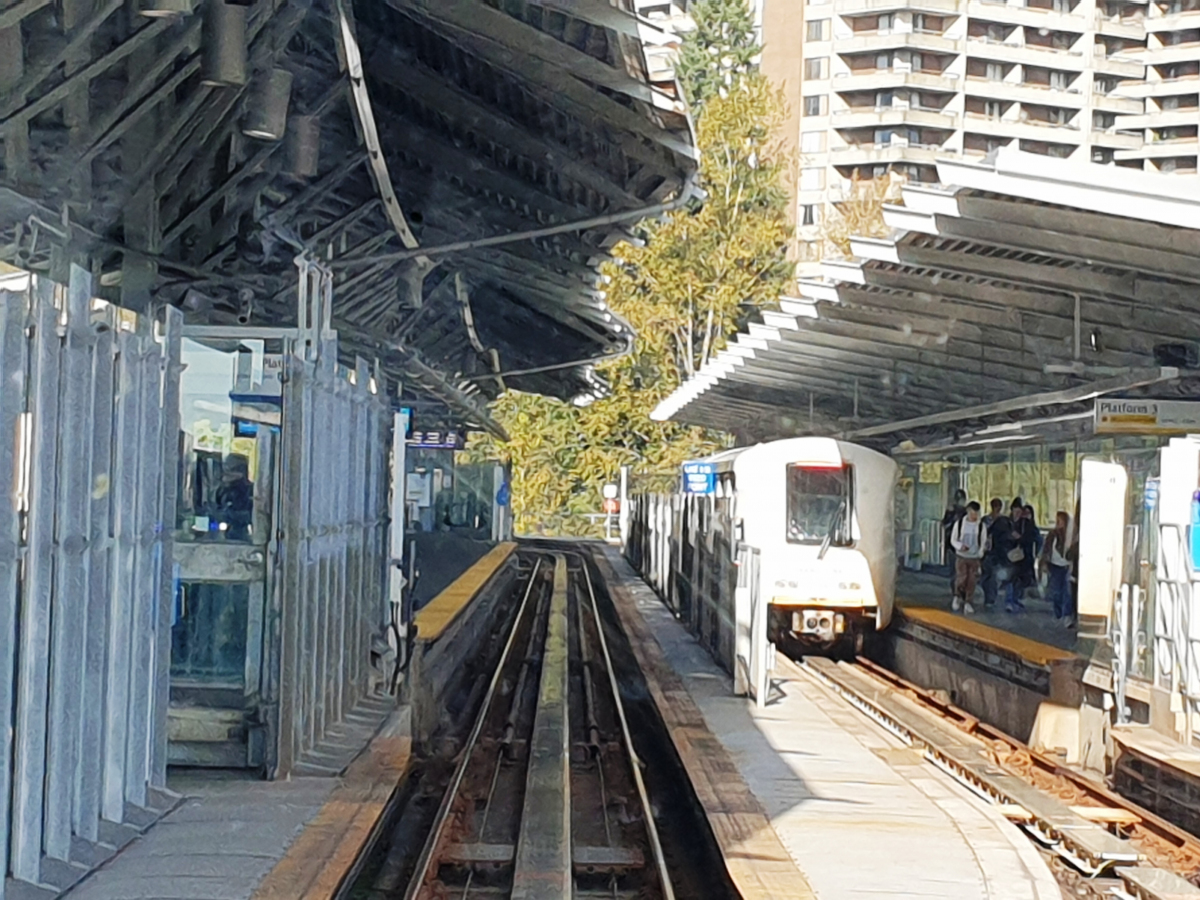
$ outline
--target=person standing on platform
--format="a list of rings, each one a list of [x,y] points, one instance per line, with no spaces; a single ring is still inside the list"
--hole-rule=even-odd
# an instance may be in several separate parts
[[[1031,580],[1030,573],[1033,567],[1033,537],[1031,523],[1025,519],[1024,502],[1018,497],[1012,502],[1010,510],[1011,525],[1010,536],[1010,546],[1005,556],[1012,567],[1012,573],[1007,585],[1006,612],[1017,613],[1025,609],[1022,599],[1025,588]]]
[[[965,492],[960,489],[955,492],[953,506],[946,510],[942,521],[946,561],[949,570],[950,584],[952,598],[957,595],[957,578],[956,555],[951,538],[951,534],[956,525],[965,517],[967,497]]]
[[[1031,563],[1035,563],[1042,555],[1044,546],[1044,537],[1037,523],[1035,508],[1030,504],[1025,504],[1024,509],[1024,518],[1028,524],[1032,538],[1032,552],[1030,556]],[[1036,565],[1032,565],[1028,575],[1029,582],[1023,590],[1026,594],[1031,590],[1038,599],[1042,597]]]
[[[1047,584],[1047,597],[1051,602],[1056,620],[1060,622],[1068,618],[1071,606],[1071,564],[1068,558],[1070,517],[1065,511],[1059,511],[1056,515],[1056,526],[1047,534],[1041,557],[1045,569],[1048,573]]]
[[[973,599],[982,561],[987,548],[987,527],[980,517],[980,505],[972,500],[966,507],[965,515],[953,526],[950,541],[956,555],[956,585],[952,608],[954,612],[963,611],[968,615],[974,613]]]
[[[994,606],[1001,586],[1000,577],[1006,570],[1007,562],[1005,555],[1007,551],[1006,540],[1002,535],[1011,530],[1011,522],[1003,513],[1003,501],[998,498],[993,498],[990,503],[990,512],[983,520],[987,530],[989,539],[981,566],[981,583],[983,590],[985,607]]]

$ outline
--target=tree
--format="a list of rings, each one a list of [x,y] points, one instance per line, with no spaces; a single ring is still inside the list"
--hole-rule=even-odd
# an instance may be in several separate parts
[[[676,72],[694,109],[698,110],[709,99],[753,71],[761,51],[756,36],[753,16],[746,0],[700,0],[688,10],[696,28],[684,40],[676,67]]]
[[[470,458],[510,455],[514,469],[513,510],[517,530],[528,533],[586,533],[584,515],[599,511],[602,486],[628,464],[638,476],[674,480],[683,461],[713,452],[725,444],[725,436],[671,422],[651,421],[652,409],[720,348],[754,310],[773,305],[794,276],[786,255],[790,231],[787,219],[787,197],[781,177],[786,160],[774,134],[783,120],[783,100],[748,62],[757,54],[749,12],[742,0],[704,0],[694,7],[699,27],[684,40],[684,58],[731,60],[719,85],[711,68],[680,66],[694,96],[702,97],[696,119],[697,142],[701,153],[701,185],[709,196],[699,212],[680,211],[639,227],[642,246],[624,243],[614,249],[615,262],[606,264],[608,305],[638,333],[630,355],[597,367],[611,386],[610,394],[582,408],[541,396],[508,392],[495,402],[493,412],[513,438],[506,446],[481,435],[468,450]]]

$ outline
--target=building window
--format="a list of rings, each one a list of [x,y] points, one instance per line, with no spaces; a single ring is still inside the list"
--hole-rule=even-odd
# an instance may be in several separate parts
[[[876,29],[879,33],[886,34],[892,31],[894,24],[894,15],[889,13],[880,15],[877,20]]]
[[[802,204],[800,208],[800,224],[803,226],[811,226],[819,224],[819,207],[815,204]]]
[[[810,20],[806,26],[806,42],[817,42],[829,40],[829,19]]]
[[[997,82],[1003,81],[1004,77],[1003,66],[998,63],[986,63],[985,76],[988,81]]]
[[[876,109],[885,109],[893,107],[893,93],[890,91],[880,91],[876,93],[875,103]]]
[[[922,54],[918,53],[911,53],[911,71],[916,72],[921,72],[925,71],[924,59]]]
[[[984,105],[984,111],[987,118],[992,119],[1001,119],[1003,112],[1002,104],[998,101],[986,101]]]
[[[825,172],[824,168],[818,167],[801,168],[799,185],[799,189],[803,191],[824,189],[825,183]]]
[[[824,57],[816,57],[805,60],[804,69],[804,77],[808,80],[819,80],[827,78],[828,64],[828,58]]]
[[[890,70],[892,66],[892,56],[889,52],[878,53],[876,59],[876,69],[881,70]]]
[[[825,95],[805,96],[803,114],[806,116],[820,116],[825,114]]]
[[[801,146],[800,148],[802,153],[817,153],[825,151],[825,139],[826,135],[824,131],[812,131],[801,133]]]

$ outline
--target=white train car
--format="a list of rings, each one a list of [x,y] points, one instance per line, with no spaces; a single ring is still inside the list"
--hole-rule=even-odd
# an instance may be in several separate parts
[[[894,532],[895,490],[900,470],[891,457],[854,444],[820,436],[780,440],[724,452],[708,459],[717,469],[718,497],[727,499],[740,540],[759,551],[759,597],[768,601],[768,638],[780,646],[859,651],[866,635],[886,628],[893,615],[896,574],[896,552]]]

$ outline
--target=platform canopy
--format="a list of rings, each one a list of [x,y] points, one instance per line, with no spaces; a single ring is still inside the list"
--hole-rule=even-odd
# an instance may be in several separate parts
[[[0,197],[0,260],[39,271],[71,258],[95,272],[99,294],[135,309],[165,302],[183,306],[191,323],[285,326],[295,323],[296,257],[302,253],[328,264],[336,274],[334,320],[344,356],[362,355],[407,384],[431,386],[469,419],[504,385],[567,397],[599,387],[584,361],[624,351],[632,338],[629,327],[606,308],[596,266],[642,210],[678,198],[697,168],[691,122],[671,73],[654,70],[645,48],[674,40],[635,13],[632,0],[258,0],[242,4],[208,0],[18,0],[0,12],[0,136],[4,147]],[[464,243],[583,220],[591,225],[483,248]]]
[[[939,185],[911,184],[902,190],[902,203],[884,207],[890,238],[852,240],[853,260],[825,262],[822,279],[799,282],[799,298],[781,299],[778,310],[764,312],[654,411],[654,416],[724,429],[747,441],[801,434],[837,434],[881,446],[985,443],[1090,428],[1094,399],[1102,395],[1176,397],[1195,394],[1200,339],[1200,185],[1173,176],[1060,160],[1004,148],[983,161],[940,161]]]

